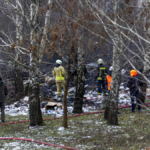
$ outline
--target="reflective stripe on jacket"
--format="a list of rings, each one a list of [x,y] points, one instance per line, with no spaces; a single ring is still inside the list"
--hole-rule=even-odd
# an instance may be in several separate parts
[[[105,67],[100,67],[99,69],[99,73],[98,80],[105,80],[106,78],[107,73],[105,72],[107,72]]]
[[[106,77],[107,81],[108,90],[110,90],[111,86],[111,84],[112,76],[107,75]]]
[[[64,80],[65,75],[65,71],[63,67],[61,66],[57,67],[55,67],[53,71],[53,75],[56,77],[56,82],[62,82],[60,81]]]

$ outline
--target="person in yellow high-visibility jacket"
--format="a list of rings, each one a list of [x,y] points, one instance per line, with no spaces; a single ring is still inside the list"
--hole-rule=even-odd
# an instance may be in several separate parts
[[[56,60],[56,66],[53,70],[53,72],[52,72],[55,77],[56,84],[57,88],[57,95],[59,96],[61,93],[61,88],[63,87],[64,90],[65,88],[65,71],[63,66],[62,65],[62,61],[60,60]]]

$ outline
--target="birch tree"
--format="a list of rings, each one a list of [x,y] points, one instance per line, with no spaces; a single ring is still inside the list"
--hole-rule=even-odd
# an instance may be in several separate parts
[[[83,29],[78,27],[77,32],[76,34],[79,35],[79,39],[77,45],[77,60],[78,64],[77,73],[76,86],[75,99],[74,104],[73,113],[81,113],[83,112],[82,107],[83,103],[84,87],[84,82],[85,78],[84,71],[84,54],[83,45],[84,33]],[[80,16],[83,12],[84,6],[84,2],[80,2],[79,0],[79,3],[77,5],[77,15]]]
[[[48,6],[45,18],[45,23],[43,31],[43,33],[40,45],[39,44],[37,41],[40,35],[39,36],[39,32],[38,13],[40,4],[40,0],[33,0],[31,1],[30,10],[30,20],[31,24],[30,39],[31,43],[30,44],[31,51],[30,56],[30,86],[29,105],[30,121],[30,125],[33,126],[38,125],[42,125],[43,121],[42,120],[42,116],[40,108],[39,85],[40,81],[39,80],[39,72],[40,64],[42,60],[43,51],[45,47],[46,40],[46,36],[48,32],[48,28],[50,16],[51,0],[48,0]]]
[[[17,63],[15,63],[15,89],[16,99],[19,100],[24,94],[23,78],[22,70],[22,66]],[[23,35],[22,29],[23,31],[23,16],[21,14],[17,13],[16,14],[16,43],[18,46],[22,46],[23,42],[23,37],[22,33]],[[16,49],[15,52],[16,58],[15,58],[18,62],[22,63],[22,55],[20,51]],[[19,11],[21,6],[22,6],[19,0],[16,0],[16,7]]]
[[[39,0],[31,0],[31,2],[25,4],[28,6],[29,3],[30,7],[28,7],[30,12],[28,12],[24,12],[22,5],[20,1],[16,1],[18,5],[16,7],[11,0],[5,0],[5,6],[9,7],[14,10],[17,13],[16,18],[17,16],[16,21],[18,21],[17,32],[17,40],[16,44],[13,43],[15,43],[8,35],[3,32],[1,33],[6,37],[8,37],[8,41],[1,39],[2,44],[4,45],[1,45],[4,49],[7,45],[7,47],[12,48],[12,44],[14,48],[17,52],[17,56],[14,60],[15,62],[28,68],[30,73],[29,97],[29,110],[30,126],[43,125],[44,125],[40,108],[40,96],[39,85],[40,81],[39,77],[40,73],[40,66],[42,59],[43,53],[45,52],[47,41],[47,35],[49,27],[50,19],[50,15],[52,3],[52,0],[48,0],[44,10],[45,14],[44,18],[45,20],[43,28],[40,25],[39,21],[41,16],[40,15],[41,10],[40,9],[41,1]],[[28,23],[27,27],[27,31],[29,31],[30,39],[28,39],[28,35],[26,32],[25,35],[26,37],[23,45],[19,45],[22,39],[21,31],[22,27],[22,16],[27,23]],[[19,55],[20,53],[25,54],[29,56],[30,62],[29,66],[25,66],[25,65],[20,63],[18,59]],[[28,13],[31,14],[29,18]]]
[[[84,77],[85,79],[84,74],[84,57],[83,46],[81,41],[83,40],[83,35],[81,34],[83,34],[81,31],[80,35],[81,33],[79,40],[80,44],[78,46],[77,60],[78,60],[77,76],[76,83],[76,90],[75,97],[74,106],[73,113],[80,113],[84,112],[82,110],[83,101],[84,89],[84,79],[85,81]]]

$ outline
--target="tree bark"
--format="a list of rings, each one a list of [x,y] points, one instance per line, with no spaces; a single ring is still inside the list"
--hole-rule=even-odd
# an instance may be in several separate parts
[[[83,104],[84,86],[84,79],[85,81],[84,72],[84,59],[83,42],[84,30],[78,27],[77,32],[76,32],[79,37],[78,40],[77,49],[78,47],[77,56],[78,66],[77,71],[76,88],[75,99],[74,104],[73,113],[81,113],[83,112],[82,108]],[[83,12],[84,10],[84,7],[85,1],[79,1],[77,8],[78,14],[79,17]],[[79,7],[80,6],[82,7]]]
[[[31,72],[32,72],[31,81],[29,87],[29,112],[30,126],[43,125],[44,125],[43,118],[42,120],[42,115],[40,107],[40,101],[39,94],[40,90],[39,85],[39,78],[38,74],[34,73],[34,69],[34,67],[38,67],[36,65],[35,66],[33,62],[31,65],[32,65],[32,69],[33,69]],[[38,69],[35,69],[35,73],[37,70]]]
[[[18,100],[24,96],[24,90],[23,81],[22,66],[17,63],[15,63],[15,88],[16,100]],[[22,33],[23,26],[22,23],[23,19],[21,15],[17,13],[16,14],[16,43],[18,46],[22,46],[22,42],[23,38]],[[15,49],[16,55],[16,60],[21,63],[22,63],[22,56],[19,50],[20,49]],[[16,6],[18,10],[19,8],[19,6],[18,6],[20,2],[19,0],[16,0]]]
[[[146,95],[147,84],[143,82],[143,83],[140,87],[140,93],[139,97],[140,101],[144,104],[145,103]],[[143,78],[142,80],[144,80]]]
[[[117,117],[118,109],[118,101],[119,91],[121,76],[122,62],[123,52],[123,48],[120,46],[122,45],[120,41],[122,40],[122,38],[119,34],[116,28],[115,34],[113,38],[114,45],[113,48],[113,68],[111,84],[110,97],[110,99],[105,109],[104,117],[107,121],[108,124],[113,125],[118,125],[118,115]],[[118,1],[115,1],[114,11],[116,15],[116,12],[118,8]],[[115,19],[113,20],[117,21],[116,17],[114,17]]]
[[[30,11],[31,29],[30,38],[31,44],[30,42],[31,47],[30,60],[30,77],[29,94],[29,110],[30,126],[43,125],[43,121],[41,112],[40,108],[39,87],[40,80],[39,79],[39,70],[40,66],[39,61],[39,55],[38,46],[39,46],[36,39],[40,38],[39,37],[39,33],[38,16],[38,12],[40,1],[38,0],[31,0]]]
[[[45,23],[43,31],[43,35],[40,43],[36,42],[40,39],[39,31],[38,14],[40,2],[40,0],[31,0],[30,11],[30,19],[31,23],[30,42],[31,47],[30,60],[30,76],[29,95],[29,110],[30,122],[30,126],[43,125],[44,125],[43,118],[42,120],[42,115],[40,107],[40,100],[39,96],[40,90],[39,86],[40,80],[39,76],[40,72],[40,66],[42,59],[47,38],[48,28],[50,16],[51,5],[52,0],[48,0],[48,7],[45,18]]]
[[[81,47],[79,48],[78,49],[78,64],[77,75],[76,90],[75,97],[74,106],[73,113],[81,113],[83,112],[82,107],[83,103],[84,87],[84,67],[83,63],[84,59],[83,49]]]
[[[68,58],[69,56],[67,66],[66,79],[64,92],[63,103],[64,107],[63,122],[63,127],[66,128],[68,127],[68,123],[67,112],[67,101],[68,89],[70,78],[70,63],[71,59],[70,61],[70,56],[69,54]]]

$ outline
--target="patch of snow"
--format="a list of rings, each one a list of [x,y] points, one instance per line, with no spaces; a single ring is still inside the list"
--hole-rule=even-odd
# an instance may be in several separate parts
[[[96,120],[95,124],[103,124],[103,122],[97,122]]]
[[[128,118],[134,119],[135,117],[136,116],[131,116]]]
[[[59,126],[58,131],[64,131],[64,127],[60,127]]]
[[[91,120],[85,120],[87,121],[82,121],[82,123],[91,123]]]
[[[81,138],[92,138],[92,136],[84,136]]]
[[[24,98],[24,101],[28,101],[29,99],[28,95],[27,97],[26,95]]]
[[[119,90],[120,88],[120,90],[124,90],[124,86],[120,86]]]

